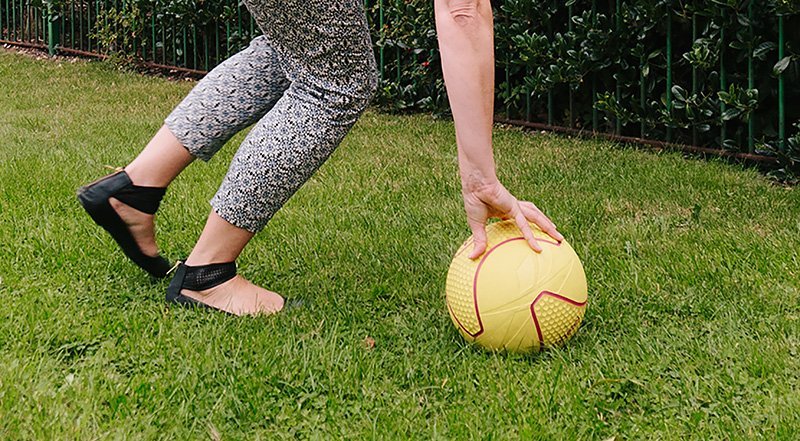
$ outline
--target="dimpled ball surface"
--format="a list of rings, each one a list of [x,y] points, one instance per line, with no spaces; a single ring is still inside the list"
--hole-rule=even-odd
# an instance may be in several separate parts
[[[451,319],[463,337],[489,350],[519,352],[534,352],[546,347],[559,346],[575,334],[583,318],[587,301],[587,286],[584,271],[578,256],[566,241],[558,243],[531,223],[531,228],[543,250],[540,254],[532,250],[513,221],[509,220],[487,225],[488,244],[486,252],[476,260],[467,258],[473,244],[471,237],[457,251],[449,269],[446,285],[446,301]]]

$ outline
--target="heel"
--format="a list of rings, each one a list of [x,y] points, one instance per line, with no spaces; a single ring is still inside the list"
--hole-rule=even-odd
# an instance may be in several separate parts
[[[221,263],[198,266],[187,266],[180,260],[176,265],[175,273],[166,291],[166,302],[173,303],[186,307],[198,307],[225,312],[227,314],[233,314],[198,301],[181,293],[184,288],[193,291],[203,291],[214,287],[226,282],[236,276],[237,272],[235,262]]]
[[[184,288],[191,291],[204,291],[222,284],[234,278],[237,273],[235,262],[219,263],[197,266],[188,266],[180,260],[176,265],[174,275],[166,291],[165,297],[167,302],[186,307],[199,307],[223,312],[229,315],[238,315],[209,305],[181,293]],[[280,311],[292,310],[302,305],[303,301],[284,298],[284,305]]]
[[[127,226],[109,203],[109,198],[114,197],[132,208],[148,214],[155,214],[166,190],[162,188],[134,186],[127,173],[122,170],[101,179],[79,189],[77,196],[79,202],[95,223],[105,229],[111,236],[130,260],[156,278],[164,278],[171,267],[169,262],[161,256],[148,256],[144,254],[136,243]]]

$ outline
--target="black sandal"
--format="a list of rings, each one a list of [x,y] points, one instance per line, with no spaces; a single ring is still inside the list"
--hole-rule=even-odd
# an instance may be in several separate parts
[[[109,175],[79,189],[77,196],[80,203],[93,220],[107,231],[132,261],[152,276],[158,278],[162,278],[166,276],[171,267],[168,261],[159,255],[152,257],[144,254],[136,243],[128,228],[110,204],[109,199],[113,197],[135,209],[148,214],[155,214],[167,188],[137,186],[133,184],[130,178],[124,170],[119,169],[116,173]]]
[[[224,312],[230,315],[234,314],[206,304],[182,294],[181,290],[200,291],[210,289],[230,280],[237,275],[236,262],[216,263],[198,266],[190,266],[179,260],[175,267],[175,274],[166,291],[166,301],[188,307],[200,307]],[[292,309],[300,306],[302,302],[298,300],[292,300],[284,298],[284,305],[281,311]]]

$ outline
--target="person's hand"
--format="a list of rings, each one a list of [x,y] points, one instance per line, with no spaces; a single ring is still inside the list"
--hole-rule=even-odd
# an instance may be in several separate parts
[[[473,250],[469,255],[469,259],[476,259],[485,252],[487,244],[487,237],[485,229],[486,223],[489,218],[513,219],[529,244],[537,253],[542,251],[531,230],[528,221],[532,222],[541,228],[541,230],[559,242],[564,239],[552,221],[548,218],[531,202],[518,200],[497,180],[495,183],[484,185],[473,190],[463,189],[462,191],[468,224],[473,234]]]

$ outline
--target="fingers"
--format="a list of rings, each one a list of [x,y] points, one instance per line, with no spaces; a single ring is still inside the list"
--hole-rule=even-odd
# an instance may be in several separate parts
[[[515,211],[514,218],[515,222],[522,233],[525,239],[534,251],[541,252],[542,248],[537,241],[529,225],[527,220],[520,207],[516,206],[514,210]]]
[[[534,223],[538,226],[547,234],[557,241],[560,242],[564,240],[564,236],[559,233],[555,224],[536,207],[533,203],[525,201],[520,202],[520,206],[525,218],[529,221]]]
[[[473,234],[473,251],[468,255],[469,259],[475,259],[481,256],[485,252],[487,244],[487,237],[485,229],[485,223],[471,220],[468,222]]]

